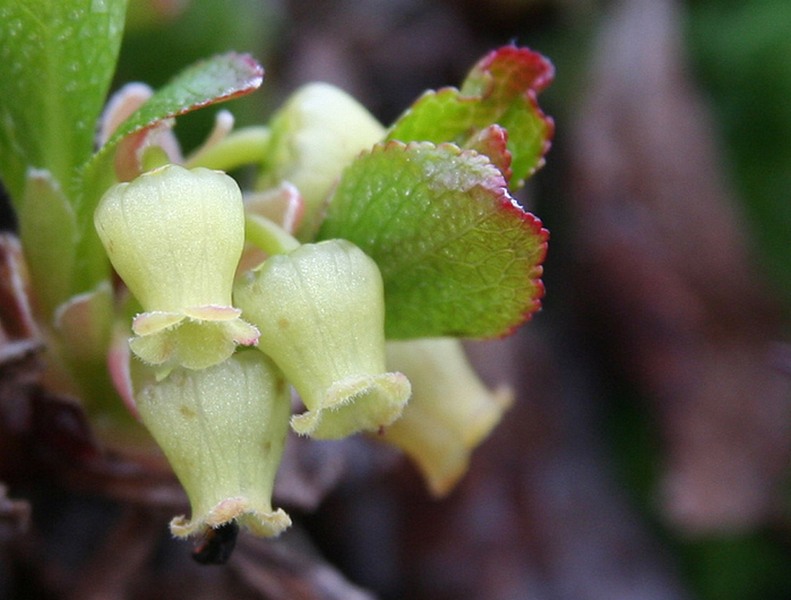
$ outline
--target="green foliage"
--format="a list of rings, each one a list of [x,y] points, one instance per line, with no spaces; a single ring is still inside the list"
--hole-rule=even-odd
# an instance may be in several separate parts
[[[0,79],[3,83],[3,93],[0,98],[0,174],[17,206],[22,202],[26,169],[30,167],[48,170],[69,196],[76,168],[91,156],[95,128],[113,73],[122,35],[126,0],[0,0]]]
[[[282,26],[280,3],[257,0],[200,0],[169,2],[158,0],[136,0],[130,4],[127,14],[127,27],[120,53],[116,78],[119,82],[142,81],[156,89],[168,82],[173,74],[178,72],[188,65],[214,55],[232,51],[254,55],[266,66]],[[269,102],[274,87],[270,83],[254,95],[236,100],[233,106],[233,112],[237,123],[246,125],[258,122],[270,111]],[[212,111],[196,111],[183,116],[179,123],[179,141],[186,150],[191,150],[201,143],[213,120]]]
[[[349,239],[377,261],[384,280],[386,301],[386,333],[389,338],[452,336],[486,337],[506,334],[537,308],[543,289],[539,280],[547,235],[536,219],[517,206],[507,193],[503,176],[484,155],[444,144],[388,142],[381,144],[355,161],[343,174],[318,237]]]
[[[553,66],[540,55],[525,48],[505,47],[491,53],[478,62],[469,73],[460,90],[449,88],[426,92],[389,130],[387,139],[405,141],[454,142],[461,146],[476,144],[476,137],[494,123],[507,130],[507,149],[512,158],[511,174],[508,178],[512,189],[520,187],[526,178],[543,164],[543,156],[547,152],[554,128],[552,120],[544,115],[536,101],[537,94],[553,79]],[[493,156],[493,161],[499,164],[499,160]]]
[[[91,219],[100,194],[108,185],[107,176],[112,177],[112,162],[117,145],[125,138],[154,126],[160,122],[215,103],[225,101],[252,91],[262,84],[263,70],[259,64],[248,55],[229,53],[203,60],[185,69],[157,91],[144,105],[126,120],[86,166],[84,175],[85,185],[94,192],[85,195],[92,200],[81,208],[80,219]]]
[[[52,314],[61,300],[69,297],[72,289],[72,279],[74,275],[77,224],[73,208],[64,195],[58,182],[54,180],[49,172],[31,169],[28,173],[24,197],[18,212],[20,238],[26,250],[26,257],[32,280],[35,284],[42,312],[46,314]],[[41,239],[42,232],[58,232],[58,235],[50,236],[46,243]],[[52,269],[52,265],[57,265],[58,269]]]

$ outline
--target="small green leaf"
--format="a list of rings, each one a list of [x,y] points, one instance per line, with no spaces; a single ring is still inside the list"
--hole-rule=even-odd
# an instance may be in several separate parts
[[[70,295],[75,261],[75,248],[77,240],[77,227],[73,210],[59,185],[47,171],[30,169],[27,176],[24,199],[20,204],[18,215],[20,238],[25,249],[25,254],[35,292],[38,312],[46,319],[50,319],[56,307]]]
[[[492,162],[501,172],[506,181],[510,181],[512,174],[512,156],[507,147],[508,139],[508,133],[505,129],[498,125],[494,124],[481,130],[476,134],[468,139],[464,147],[466,149],[471,149],[487,156]]]
[[[63,356],[82,391],[84,399],[92,399],[99,405],[106,405],[116,400],[115,395],[106,395],[109,384],[107,370],[107,354],[113,320],[113,290],[109,281],[103,281],[94,289],[70,298],[59,306],[54,315],[53,324],[59,341],[67,350]],[[90,392],[93,389],[102,393]]]
[[[0,173],[17,207],[22,201],[26,171],[29,167],[48,170],[70,196],[67,187],[72,184],[74,170],[92,155],[95,128],[114,70],[122,34],[126,4],[126,0],[0,0],[0,79],[3,89],[0,99]]]
[[[161,88],[118,128],[107,142],[86,166],[84,174],[88,189],[95,192],[87,195],[88,205],[81,212],[92,211],[101,194],[107,186],[108,171],[112,174],[112,163],[114,151],[123,138],[154,126],[163,120],[185,114],[197,109],[244,95],[257,89],[263,81],[263,68],[250,56],[245,54],[227,53],[194,64],[184,70]]]
[[[263,68],[248,54],[227,53],[210,58],[194,64],[184,70],[156,92],[143,106],[121,125],[105,146],[110,148],[124,137],[152,126],[167,118],[175,117],[200,108],[244,95],[258,88],[263,80]]]
[[[512,189],[520,187],[526,178],[543,165],[543,158],[549,148],[554,129],[553,121],[542,112],[537,103],[537,94],[551,82],[554,72],[552,65],[541,55],[525,48],[507,46],[492,52],[478,62],[469,73],[460,90],[452,87],[427,92],[393,124],[386,138],[390,140],[410,141],[452,142],[465,147],[483,130],[495,123],[508,131],[507,147],[512,156],[512,176],[508,179]],[[494,164],[500,163],[492,156]]]
[[[526,212],[509,196],[502,173],[484,155],[449,144],[388,142],[375,146],[372,152],[361,155],[343,174],[318,237],[325,239],[342,238],[352,241],[377,262],[384,280],[386,309],[386,334],[389,339],[445,336],[488,337],[507,334],[539,308],[544,289],[540,279],[548,234],[534,216]]]

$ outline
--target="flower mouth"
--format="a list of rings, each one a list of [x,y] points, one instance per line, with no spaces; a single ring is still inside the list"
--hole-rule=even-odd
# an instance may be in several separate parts
[[[170,367],[179,366],[195,370],[210,367],[223,361],[232,355],[237,345],[250,346],[258,342],[259,329],[240,318],[241,310],[228,306],[203,306],[178,312],[155,311],[138,315],[133,322],[133,330],[136,336],[130,339],[130,347],[137,356],[148,364]],[[211,319],[201,318],[206,316],[215,317]]]
[[[391,424],[400,417],[411,394],[411,383],[402,373],[384,373],[378,375],[350,377],[336,383],[329,387],[320,406],[291,418],[291,425],[295,432],[318,439],[339,439],[360,431],[376,431]]]
[[[239,496],[224,499],[202,515],[189,519],[182,515],[174,518],[170,524],[170,531],[175,537],[186,538],[201,534],[205,535],[211,530],[216,530],[231,523],[235,523],[262,537],[276,537],[291,525],[291,519],[282,509],[268,510],[254,507],[252,502],[247,497]]]
[[[215,304],[209,304],[184,308],[176,311],[155,310],[142,313],[135,316],[132,323],[133,332],[137,335],[142,336],[149,335],[172,327],[185,319],[190,319],[194,321],[217,322],[231,321],[240,317],[241,310],[232,306]]]

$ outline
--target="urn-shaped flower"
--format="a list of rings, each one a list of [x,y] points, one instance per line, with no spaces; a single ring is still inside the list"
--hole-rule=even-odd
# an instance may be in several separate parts
[[[162,381],[149,383],[136,393],[136,405],[142,420],[164,452],[188,496],[191,507],[191,518],[177,517],[171,522],[171,532],[178,537],[204,534],[234,521],[260,536],[275,536],[290,525],[290,519],[283,510],[273,510],[271,498],[275,476],[282,456],[290,412],[290,394],[279,370],[260,352],[244,351],[215,366],[201,370],[175,369]]]
[[[272,136],[268,149],[264,173],[259,185],[268,188],[286,180],[295,185],[305,201],[305,214],[299,231],[304,234],[312,234],[319,223],[324,201],[343,170],[361,152],[370,148],[385,137],[385,129],[360,103],[341,89],[325,83],[310,83],[297,90],[273,116],[271,123]]]
[[[381,433],[380,438],[400,448],[417,464],[431,492],[437,497],[447,494],[467,469],[472,451],[488,436],[512,401],[512,393],[507,387],[491,391],[482,383],[467,360],[461,342],[450,337],[404,341],[388,341],[387,346],[387,367],[402,370],[413,384],[413,396],[400,419]]]
[[[235,270],[240,258],[244,241],[244,211],[241,192],[233,179],[221,172],[200,168],[189,170],[176,165],[167,165],[141,175],[132,181],[114,186],[102,198],[95,213],[95,226],[114,268],[146,311],[134,318],[133,330],[136,335],[130,342],[133,352],[149,364],[200,369],[219,363],[229,357],[237,344],[255,344],[258,332],[254,327],[240,318],[241,311],[230,304]]]
[[[289,254],[272,256],[235,289],[235,300],[261,332],[258,347],[275,361],[298,392],[308,411],[291,419],[294,430],[317,438],[336,439],[364,430],[375,431],[391,424],[401,413],[411,393],[410,383],[402,373],[385,371],[384,328],[384,301],[382,280],[376,263],[352,243],[344,240],[329,240],[313,244],[304,244]]]

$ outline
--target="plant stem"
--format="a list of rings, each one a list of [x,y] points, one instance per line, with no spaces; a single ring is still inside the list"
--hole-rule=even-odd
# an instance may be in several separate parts
[[[252,126],[235,131],[216,143],[202,148],[195,154],[187,158],[185,165],[187,168],[204,167],[225,171],[229,171],[244,165],[262,162],[272,133],[267,126]]]
[[[300,245],[299,241],[288,233],[282,228],[272,221],[259,215],[254,215],[248,214],[245,218],[245,236],[246,240],[270,255],[287,253],[297,249]]]

